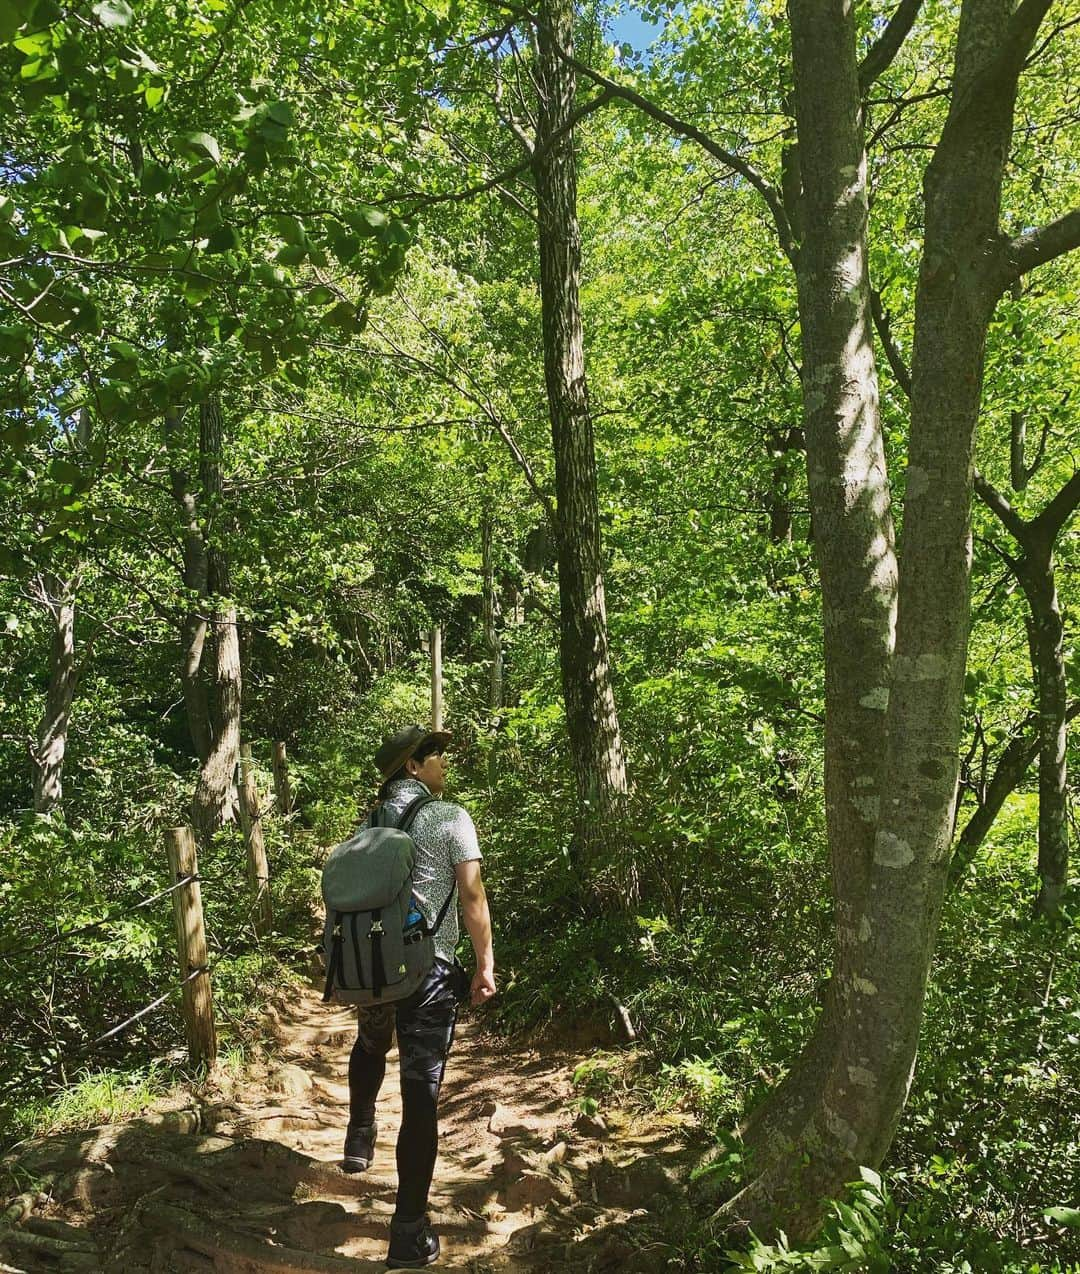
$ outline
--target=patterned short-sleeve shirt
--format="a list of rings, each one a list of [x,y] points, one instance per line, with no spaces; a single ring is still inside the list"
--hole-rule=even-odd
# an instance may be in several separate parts
[[[418,812],[409,831],[418,849],[413,874],[413,890],[427,921],[434,922],[456,882],[454,867],[459,863],[482,860],[475,826],[469,812],[455,804],[437,799]],[[417,796],[431,794],[427,786],[415,778],[397,780],[390,788],[384,804],[392,814],[400,815]],[[458,903],[456,899],[434,937],[436,958],[452,961],[459,937]]]

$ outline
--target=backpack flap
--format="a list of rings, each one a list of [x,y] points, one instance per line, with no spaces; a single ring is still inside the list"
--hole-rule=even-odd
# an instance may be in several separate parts
[[[327,858],[322,875],[322,894],[328,911],[367,911],[387,906],[398,897],[410,878],[415,858],[415,844],[406,833],[387,827],[364,827],[347,841],[337,846]]]

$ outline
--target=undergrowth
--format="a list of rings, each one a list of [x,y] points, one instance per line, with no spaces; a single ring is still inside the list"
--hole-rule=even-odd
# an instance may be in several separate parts
[[[1076,1058],[1080,1035],[1080,924],[1071,920],[1052,927],[1031,919],[1035,854],[1029,804],[1023,796],[1011,803],[971,878],[947,898],[927,1006],[920,1056],[909,1102],[880,1181],[860,1182],[849,1199],[834,1208],[822,1237],[808,1247],[754,1243],[730,1268],[766,1271],[891,1269],[919,1274],[1076,1274],[1080,1269],[1080,1146],[1074,1127],[1080,1084]],[[531,911],[519,891],[493,890],[504,984],[498,1014],[506,1030],[606,1014],[614,1041],[620,1039],[616,1000],[627,1008],[635,1027],[633,1097],[640,1102],[689,1108],[714,1132],[734,1178],[740,1169],[739,1144],[728,1136],[742,1114],[779,1078],[813,1025],[822,986],[817,975],[828,963],[828,918],[823,868],[794,851],[785,861],[747,852],[737,891],[724,891],[718,872],[702,870],[701,898],[674,920],[644,904],[630,915],[589,914],[567,900]],[[602,1114],[606,1101],[626,1100],[625,1080],[616,1093],[609,1077],[623,1072],[602,1057],[579,1075],[581,1099]],[[721,1248],[704,1233],[685,1247],[688,1268],[721,1269]]]
[[[832,958],[827,866],[814,755],[809,749],[797,768],[798,787],[776,784],[767,749],[733,761],[706,741],[671,773],[667,746],[655,746],[656,773],[641,765],[631,824],[642,901],[628,914],[581,903],[573,882],[574,834],[559,716],[524,698],[492,734],[472,725],[480,716],[450,669],[451,709],[460,721],[449,795],[467,805],[478,823],[495,928],[500,995],[491,1018],[505,1032],[562,1029],[606,1017],[612,1043],[585,1061],[576,1076],[576,1103],[589,1114],[626,1101],[690,1110],[718,1142],[717,1168],[738,1180],[742,1154],[731,1132],[747,1109],[778,1081],[813,1027]],[[967,880],[946,899],[913,1090],[881,1177],[864,1176],[834,1208],[814,1245],[758,1244],[732,1254],[701,1224],[680,1237],[686,1270],[895,1270],[910,1274],[1076,1274],[1080,1269],[1080,1150],[1074,1124],[1080,1101],[1080,924],[1038,924],[1031,918],[1035,853],[1033,797],[1012,798]],[[132,1028],[95,1059],[59,1070],[57,1059],[149,1000],[176,975],[172,918],[168,904],[68,945],[66,964],[52,957],[27,1004],[25,969],[0,965],[6,1048],[0,1074],[3,1139],[136,1114],[183,1075],[179,1016],[173,1005]],[[201,859],[222,1046],[237,1051],[256,1038],[269,992],[309,973],[320,854],[356,824],[375,791],[369,756],[389,728],[423,716],[423,688],[406,674],[376,685],[361,715],[342,713],[308,754],[294,758],[301,813],[288,824],[267,820],[276,925],[270,940],[255,941],[238,836],[226,831]],[[6,946],[65,931],[163,886],[160,822],[106,828],[27,820],[0,825]],[[622,1044],[621,1006],[636,1029],[632,1050]]]

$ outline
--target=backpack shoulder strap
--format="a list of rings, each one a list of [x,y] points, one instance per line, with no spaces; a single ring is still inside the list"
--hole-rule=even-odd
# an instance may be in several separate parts
[[[399,830],[406,831],[410,828],[416,816],[423,807],[434,802],[436,798],[430,795],[420,794],[405,808],[396,824]],[[457,887],[456,876],[455,881],[445,902],[440,910],[434,923],[424,926],[424,932],[429,936],[434,935],[442,925],[455,894]],[[385,810],[383,810],[384,825],[394,825],[388,817]]]
[[[429,804],[434,803],[435,798],[429,795],[421,794],[414,798],[396,821],[396,825],[399,830],[408,831],[420,809]],[[385,825],[395,825],[384,811]]]
[[[425,931],[428,936],[433,936],[441,927],[457,890],[457,881],[455,876],[454,883],[446,900],[439,912],[436,919],[433,924],[425,926]]]

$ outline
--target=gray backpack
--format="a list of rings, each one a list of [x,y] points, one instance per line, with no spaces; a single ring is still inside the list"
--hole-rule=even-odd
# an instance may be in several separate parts
[[[412,894],[412,875],[417,848],[408,831],[418,811],[435,798],[422,795],[413,800],[397,820],[382,805],[375,808],[359,831],[331,851],[322,872],[322,892],[326,910],[323,945],[327,971],[323,1000],[366,1006],[404,999],[418,989],[435,960],[433,936],[442,923],[453,898],[456,883],[433,925],[428,925]]]

